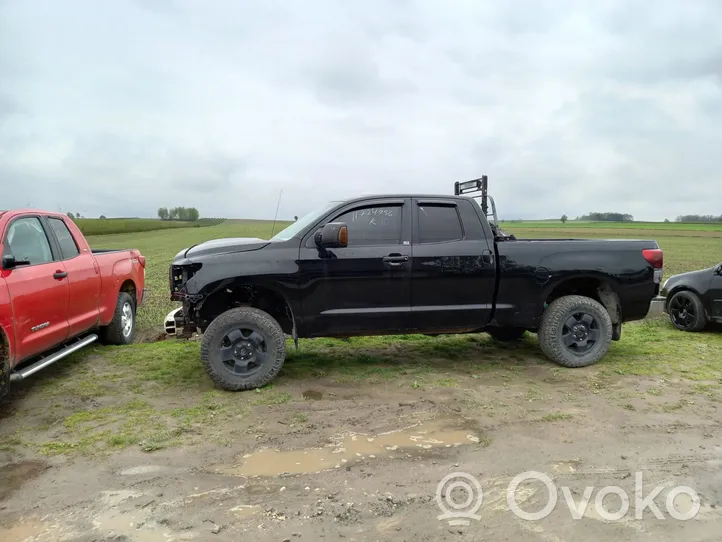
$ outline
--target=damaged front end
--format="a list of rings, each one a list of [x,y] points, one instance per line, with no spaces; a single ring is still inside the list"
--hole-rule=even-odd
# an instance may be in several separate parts
[[[189,338],[196,332],[198,327],[193,316],[195,312],[195,305],[206,296],[194,295],[188,292],[188,282],[202,267],[202,263],[174,264],[170,266],[169,282],[172,301],[182,301],[182,306],[170,311],[164,319],[164,328],[167,335],[185,339]]]

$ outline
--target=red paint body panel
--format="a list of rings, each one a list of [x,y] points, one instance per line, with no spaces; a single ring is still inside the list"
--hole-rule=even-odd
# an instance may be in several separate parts
[[[0,214],[0,254],[6,255],[6,236],[9,225],[20,217],[36,217],[40,220],[55,218],[62,219],[75,241],[79,254],[63,260],[57,241],[50,229],[45,229],[52,244],[53,258],[52,262],[0,270],[0,324],[8,345],[4,360],[0,359],[7,369],[61,344],[67,340],[108,324],[112,321],[119,292],[128,282],[132,283],[138,306],[142,303],[145,284],[145,258],[136,249],[93,253],[87,241],[75,223],[65,215],[39,210],[16,210]],[[66,276],[53,276],[64,271]]]

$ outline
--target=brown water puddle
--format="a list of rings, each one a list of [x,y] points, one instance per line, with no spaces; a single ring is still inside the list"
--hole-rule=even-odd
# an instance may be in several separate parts
[[[325,447],[284,451],[265,449],[252,454],[245,455],[241,464],[228,467],[219,467],[215,471],[224,474],[250,476],[277,476],[283,474],[303,474],[338,468],[351,462],[387,456],[395,452],[409,453],[415,450],[425,450],[435,448],[447,448],[478,443],[479,437],[465,429],[452,428],[457,422],[446,420],[433,420],[409,427],[372,436],[354,433],[347,434],[335,439],[334,444]]]
[[[14,524],[6,528],[0,525],[0,539],[4,542],[21,542],[32,539],[45,531],[46,529],[42,524],[30,521],[28,522],[22,522]]]
[[[46,463],[39,461],[25,461],[7,465],[0,468],[0,502],[9,497],[15,490],[19,489],[26,483],[40,474],[47,467]]]

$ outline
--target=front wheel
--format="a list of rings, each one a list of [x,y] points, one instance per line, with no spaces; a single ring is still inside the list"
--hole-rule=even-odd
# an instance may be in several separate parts
[[[552,302],[544,312],[538,334],[540,347],[547,357],[561,366],[572,368],[589,366],[600,360],[608,350],[612,339],[613,325],[608,312],[602,304],[591,298],[575,295],[560,297]]]
[[[276,320],[265,312],[255,308],[242,307],[228,310],[214,319],[205,331],[201,343],[201,361],[206,372],[215,383],[222,388],[231,391],[239,391],[259,388],[270,382],[279,372],[285,360],[286,345],[284,332]]]
[[[698,332],[704,329],[707,324],[707,320],[704,307],[699,297],[693,291],[679,291],[669,300],[669,314],[672,324],[680,330],[690,332]]]

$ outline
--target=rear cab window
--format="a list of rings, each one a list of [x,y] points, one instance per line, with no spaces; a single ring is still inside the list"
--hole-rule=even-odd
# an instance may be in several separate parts
[[[419,202],[417,207],[418,211],[417,230],[417,243],[433,243],[454,241],[458,241],[464,239],[464,234],[458,211],[456,205],[452,204]]]
[[[78,246],[69,229],[63,219],[52,217],[47,217],[48,222],[55,235],[58,242],[63,260],[67,260],[76,257],[80,252]]]

